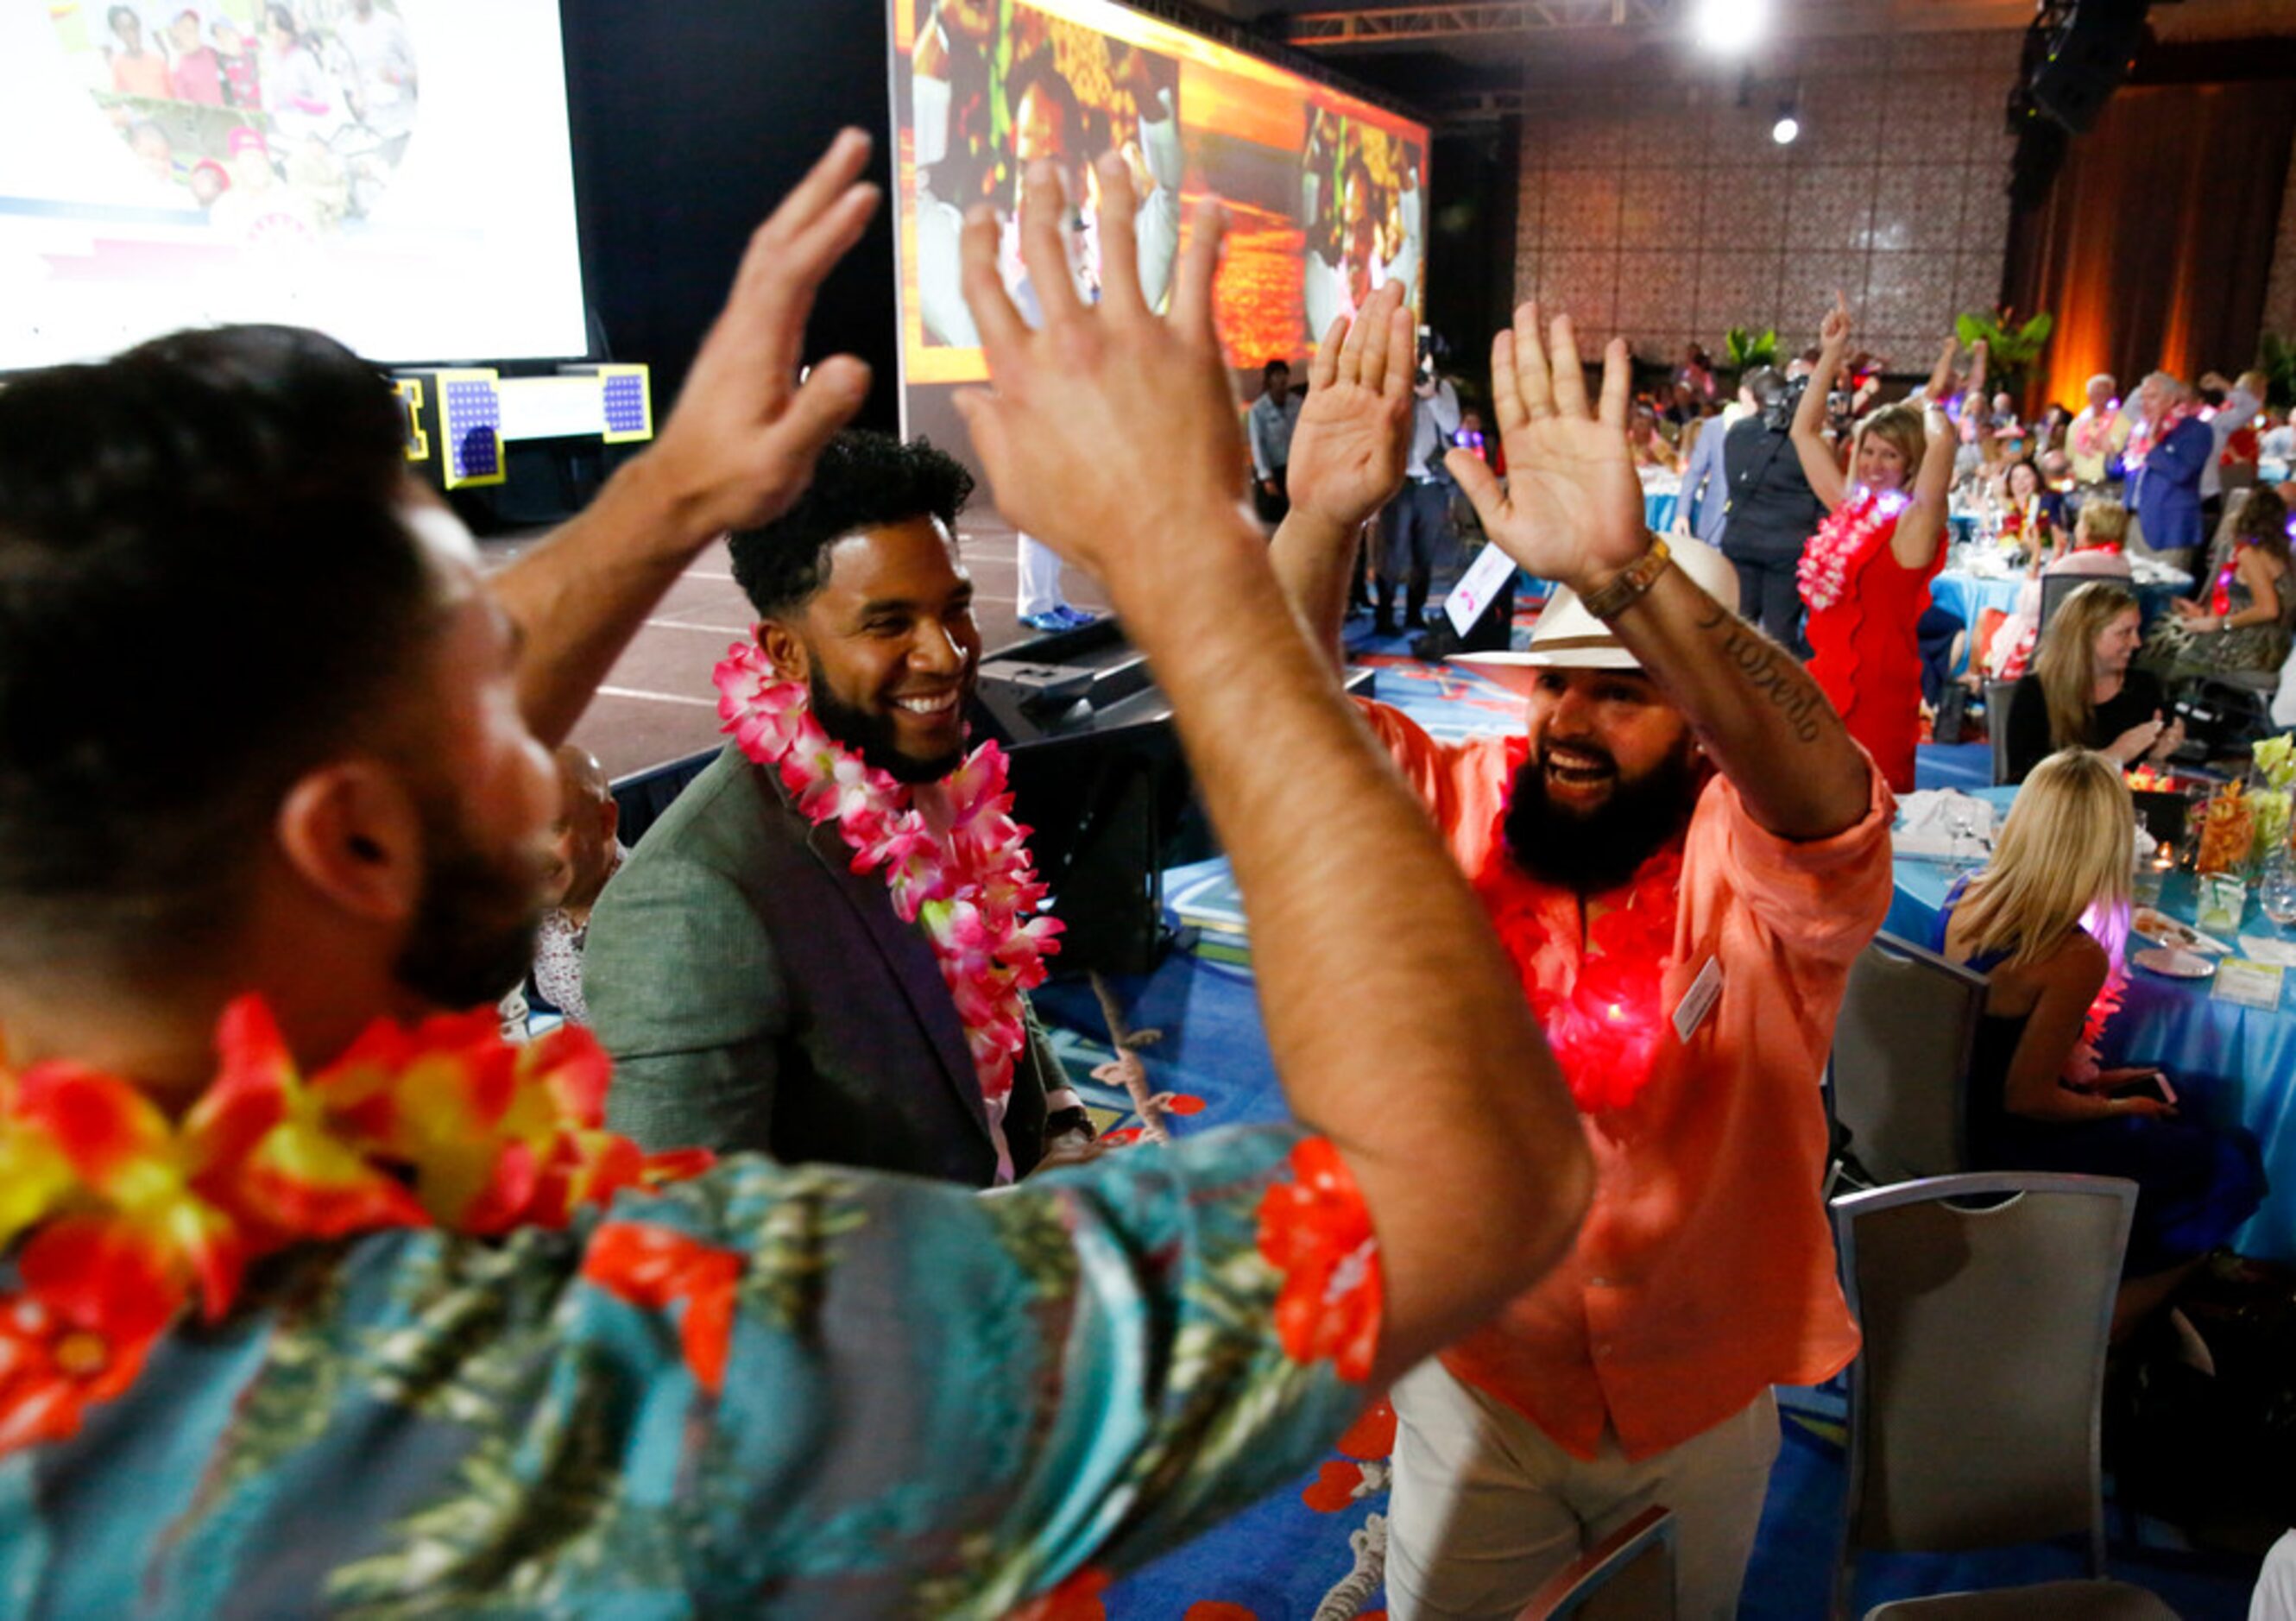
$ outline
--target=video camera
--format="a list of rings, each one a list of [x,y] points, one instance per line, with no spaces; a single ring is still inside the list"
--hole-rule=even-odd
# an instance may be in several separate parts
[[[1418,329],[1417,348],[1417,364],[1414,381],[1422,388],[1434,382],[1438,364],[1448,358],[1451,346],[1431,326],[1423,325]]]
[[[1761,419],[1766,429],[1774,431],[1784,431],[1790,429],[1800,400],[1809,383],[1809,376],[1805,375],[1787,378],[1784,386],[1761,411]]]

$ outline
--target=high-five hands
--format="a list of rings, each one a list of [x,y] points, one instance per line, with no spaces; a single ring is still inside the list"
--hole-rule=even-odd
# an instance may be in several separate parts
[[[1045,315],[1040,330],[1029,330],[998,277],[996,222],[984,206],[968,215],[962,243],[963,291],[978,326],[996,391],[967,389],[956,397],[1005,517],[1116,589],[1129,571],[1190,568],[1193,547],[1208,535],[1251,529],[1241,509],[1246,461],[1236,407],[1214,327],[1211,291],[1225,220],[1217,204],[1201,206],[1176,274],[1167,318],[1152,313],[1140,292],[1134,226],[1135,192],[1126,165],[1112,152],[1098,160],[1103,298],[1095,308],[1078,297],[1061,234],[1065,188],[1052,164],[1032,165],[1022,209],[1022,257]]]
[[[681,528],[701,535],[760,525],[784,512],[803,491],[822,447],[860,406],[870,385],[869,367],[855,356],[838,356],[816,364],[802,387],[797,381],[806,325],[818,287],[864,231],[878,203],[877,187],[858,182],[872,149],[867,135],[849,127],[750,239],[726,305],[706,338],[675,406],[646,462],[681,517]]]
[[[1461,448],[1447,453],[1446,465],[1472,503],[1487,536],[1526,571],[1584,591],[1641,557],[1649,545],[1641,487],[1626,436],[1629,373],[1627,342],[1614,338],[1604,350],[1599,412],[1591,408],[1572,326],[1567,315],[1557,315],[1551,323],[1551,351],[1540,342],[1537,305],[1526,304],[1517,309],[1513,329],[1497,334],[1492,348],[1492,389],[1510,476],[1506,491],[1481,457]]]
[[[1289,452],[1288,491],[1294,510],[1305,511],[1349,537],[1400,487],[1408,453],[1414,354],[1413,314],[1404,304],[1402,284],[1391,281],[1374,294],[1354,323],[1343,316],[1333,322],[1310,366],[1310,387],[1295,425]]]

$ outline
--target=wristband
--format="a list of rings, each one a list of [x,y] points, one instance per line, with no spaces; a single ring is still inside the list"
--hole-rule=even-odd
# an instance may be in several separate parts
[[[1614,618],[1645,594],[1670,562],[1670,551],[1664,540],[1649,535],[1650,549],[1640,558],[1598,587],[1580,597],[1580,605],[1594,617],[1605,620]]]

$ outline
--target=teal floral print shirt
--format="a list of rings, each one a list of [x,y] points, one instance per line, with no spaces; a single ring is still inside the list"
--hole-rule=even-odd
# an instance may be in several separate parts
[[[1048,1614],[1311,1466],[1361,1408],[1380,1297],[1368,1218],[1329,1145],[1287,1128],[1254,1126],[1124,1151],[986,1195],[937,1183],[737,1157],[697,1177],[496,1240],[405,1229],[271,1256],[221,1322],[178,1322],[123,1394],[88,1411],[78,1435],[0,1457],[0,1613],[12,1617],[988,1617]]]

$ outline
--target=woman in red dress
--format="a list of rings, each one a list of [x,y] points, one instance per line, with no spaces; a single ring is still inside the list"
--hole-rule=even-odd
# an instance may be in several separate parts
[[[1804,549],[1800,569],[1800,594],[1809,610],[1806,634],[1812,648],[1811,674],[1841,715],[1852,737],[1869,751],[1894,790],[1913,790],[1923,673],[1916,626],[1930,602],[1930,582],[1943,563],[1948,499],[1956,447],[1956,434],[1941,406],[1952,381],[1956,343],[1948,340],[1920,406],[1904,403],[1881,407],[1857,424],[1848,479],[1823,436],[1827,392],[1847,351],[1850,318],[1841,296],[1821,325],[1822,356],[1792,423],[1792,438],[1809,484],[1829,512]],[[1976,346],[1969,397],[1981,405],[1985,357],[1983,345]]]

